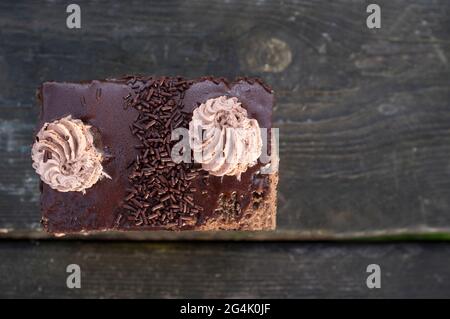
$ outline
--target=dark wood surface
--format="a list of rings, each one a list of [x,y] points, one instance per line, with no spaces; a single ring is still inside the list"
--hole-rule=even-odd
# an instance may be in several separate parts
[[[0,2],[0,150],[2,157],[0,165],[0,233],[2,237],[23,236],[42,237],[39,219],[37,178],[30,164],[30,145],[38,111],[34,96],[36,88],[45,80],[74,81],[115,76],[131,73],[182,75],[192,77],[210,74],[232,78],[239,75],[259,76],[272,85],[278,95],[274,124],[280,128],[281,160],[277,233],[265,234],[270,238],[334,238],[404,233],[448,232],[450,227],[450,112],[449,101],[450,3],[446,1],[378,1],[382,8],[382,29],[369,31],[365,25],[367,3],[363,1],[224,1],[220,0],[96,2],[78,1],[82,9],[82,30],[66,29],[65,1],[15,1]],[[160,234],[148,234],[148,238],[193,238],[192,234]],[[235,235],[220,233],[213,238],[231,238]],[[204,239],[213,235],[199,234]],[[247,234],[255,238],[262,235]]]
[[[75,1],[82,7],[82,30],[68,30],[65,25],[65,1],[43,1],[5,0],[0,2],[0,258],[0,297],[450,297],[449,246],[445,244],[300,244],[297,240],[376,238],[409,238],[448,239],[450,235],[450,2],[445,0],[417,0],[375,1],[382,7],[382,29],[370,30],[365,27],[367,1],[276,1],[201,0],[179,1]],[[107,233],[74,237],[82,239],[157,240],[250,240],[256,243],[207,242],[167,243],[122,242],[28,241],[49,238],[40,228],[38,180],[31,167],[30,148],[38,111],[34,95],[40,83],[47,80],[74,81],[120,76],[127,73],[182,75],[190,78],[210,74],[233,78],[240,75],[259,76],[272,85],[277,95],[274,125],[280,128],[281,158],[277,231],[253,233],[222,232],[216,233]],[[83,288],[78,291],[65,289],[65,267],[70,263],[79,263],[83,270]],[[365,267],[370,263],[379,263],[383,269],[382,290],[370,290],[365,287]]]
[[[70,246],[61,242],[49,241],[31,243],[25,242],[0,242],[0,274],[5,274],[0,279],[0,297],[9,298],[19,297],[32,298],[266,298],[413,298],[450,297],[450,244],[382,244],[376,245],[302,244],[254,243],[250,244],[234,243],[137,243],[131,246],[127,243],[110,243],[107,250],[104,242],[72,242]],[[66,269],[69,264],[78,264],[81,269],[81,289],[68,289],[66,285]],[[369,264],[379,264],[381,271],[381,289],[368,289],[366,285],[367,274],[366,269]]]

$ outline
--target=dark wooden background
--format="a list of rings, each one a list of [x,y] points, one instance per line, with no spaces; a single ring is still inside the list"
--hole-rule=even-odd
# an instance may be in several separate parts
[[[385,296],[450,296],[447,244],[304,244],[298,240],[377,239],[450,239],[450,2],[445,0],[404,0],[376,1],[382,8],[382,29],[370,31],[365,25],[367,1],[190,0],[186,1],[76,1],[82,8],[82,29],[73,31],[66,28],[66,1],[41,1],[5,0],[0,2],[0,246],[0,289],[0,296],[12,297],[23,296],[43,297],[62,296],[242,297]],[[31,168],[30,145],[38,111],[34,94],[40,83],[47,80],[74,81],[120,76],[127,73],[182,75],[196,77],[209,74],[233,78],[240,75],[259,76],[272,85],[277,95],[274,125],[280,128],[280,154],[281,158],[277,231],[256,233],[174,233],[160,232],[115,234],[105,233],[56,241],[42,231],[40,226],[38,179]],[[90,275],[88,287],[77,292],[64,290],[63,281],[50,282],[54,276],[65,277],[65,263],[84,261]],[[376,292],[365,289],[365,265],[375,261],[386,265],[391,286]],[[183,240],[254,241],[258,243],[137,243],[123,240]],[[144,268],[130,277],[125,275],[129,261]],[[209,277],[218,284],[216,290],[204,283]],[[28,276],[10,276],[17,270],[28,272]],[[166,281],[166,267],[174,269]],[[421,278],[415,287],[410,279]],[[104,240],[122,240],[113,244]],[[145,282],[137,280],[141,272]]]

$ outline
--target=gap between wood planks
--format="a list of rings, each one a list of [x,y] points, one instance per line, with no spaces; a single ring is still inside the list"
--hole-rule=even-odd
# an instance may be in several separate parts
[[[165,232],[161,231],[149,232],[99,232],[88,234],[73,234],[62,236],[57,236],[38,231],[28,231],[0,229],[0,240],[43,240],[66,241],[79,240],[88,241],[92,240],[111,241],[150,241],[155,242],[159,241],[176,242],[190,241],[231,242],[332,242],[336,241],[343,242],[382,242],[405,241],[450,241],[450,228],[438,228],[420,227],[416,229],[396,229],[378,230],[366,232],[346,232],[338,234],[333,234],[319,231],[303,232],[296,231],[252,232],[224,231],[222,232],[195,232],[191,231],[179,232]]]

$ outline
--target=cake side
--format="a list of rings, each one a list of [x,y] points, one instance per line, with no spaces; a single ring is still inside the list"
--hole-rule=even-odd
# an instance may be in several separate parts
[[[276,228],[277,196],[278,173],[273,173],[268,178],[268,190],[265,192],[253,192],[251,204],[243,213],[241,218],[234,219],[235,214],[229,212],[225,214],[221,213],[216,214],[213,218],[209,219],[205,224],[200,226],[199,230],[211,231],[212,230],[236,230],[249,231],[272,230]],[[235,201],[231,200],[230,204],[233,205]]]

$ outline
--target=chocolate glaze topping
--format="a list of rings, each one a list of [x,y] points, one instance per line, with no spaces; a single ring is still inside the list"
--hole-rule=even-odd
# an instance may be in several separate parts
[[[113,180],[101,180],[84,194],[71,192],[65,193],[57,192],[41,182],[42,194],[41,198],[43,215],[42,223],[47,231],[57,233],[116,229],[125,230],[176,229],[194,229],[211,219],[226,214],[225,219],[239,219],[245,217],[245,212],[250,204],[255,205],[268,188],[268,177],[257,173],[263,165],[259,163],[242,174],[241,181],[232,176],[212,177],[197,164],[173,163],[169,152],[176,141],[170,141],[170,131],[178,126],[187,128],[194,108],[208,99],[224,95],[238,97],[250,117],[256,119],[262,128],[271,128],[271,118],[274,99],[271,89],[256,79],[242,78],[230,83],[223,79],[207,77],[191,81],[178,77],[129,77],[77,84],[49,82],[43,84],[38,94],[41,100],[41,115],[37,130],[45,123],[69,115],[93,126],[100,136],[105,159],[103,167]]]

